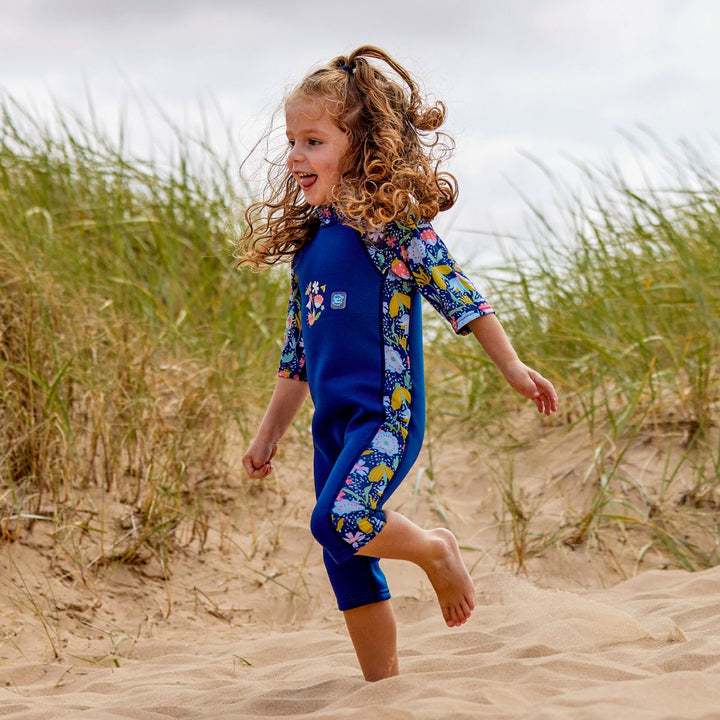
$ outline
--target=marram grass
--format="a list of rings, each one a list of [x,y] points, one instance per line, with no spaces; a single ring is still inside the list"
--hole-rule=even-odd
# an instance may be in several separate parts
[[[127,156],[93,128],[60,114],[52,132],[7,97],[0,109],[0,519],[0,536],[8,541],[20,536],[35,522],[51,522],[65,538],[73,533],[98,534],[106,559],[131,560],[150,550],[164,557],[182,523],[201,535],[228,475],[227,444],[230,431],[244,433],[248,415],[255,416],[261,390],[271,381],[267,363],[278,349],[286,291],[279,275],[237,272],[227,231],[233,182],[231,173],[204,146],[178,135],[176,156],[154,164]],[[121,520],[135,529],[128,534],[105,525],[98,489],[123,503],[131,517]],[[190,156],[215,170],[200,177],[192,172]]]
[[[584,422],[594,449],[583,480],[597,486],[588,505],[559,524],[553,533],[541,532],[531,542],[527,514],[520,511],[519,479],[514,477],[510,461],[499,484],[518,568],[531,551],[541,552],[555,541],[574,546],[610,528],[642,527],[650,544],[671,562],[690,569],[720,562],[720,539],[715,518],[720,507],[720,446],[718,438],[720,395],[720,182],[716,169],[707,166],[695,150],[687,146],[676,151],[663,150],[670,171],[661,191],[651,185],[636,189],[618,171],[584,168],[585,185],[579,199],[565,189],[561,197],[564,221],[553,225],[541,211],[533,208],[535,251],[530,258],[492,272],[487,295],[502,308],[501,318],[522,358],[552,379],[561,393],[561,415],[570,428]],[[452,343],[447,333],[437,332],[432,339],[430,366],[434,368],[430,409],[443,407],[449,393],[455,401],[448,412],[477,426],[488,423],[499,436],[514,433],[507,407],[515,400],[479,351]],[[639,443],[652,443],[662,459],[661,481],[655,489],[642,488],[623,463],[626,454]],[[517,518],[523,519],[523,538],[533,546],[518,549]]]

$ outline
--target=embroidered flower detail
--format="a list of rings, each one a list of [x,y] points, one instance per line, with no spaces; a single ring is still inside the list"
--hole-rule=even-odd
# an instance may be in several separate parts
[[[392,262],[391,271],[399,277],[406,279],[411,279],[411,274],[409,270],[405,264],[397,259]]]
[[[365,461],[361,458],[356,462],[351,471],[351,473],[356,473],[362,476],[367,474],[369,469],[366,465]]]
[[[360,519],[357,523],[358,529],[366,534],[372,533],[374,530],[373,526],[369,519],[370,518],[365,517]]]
[[[409,259],[415,262],[422,262],[425,257],[426,251],[423,243],[418,237],[413,237],[409,244],[408,253]]]
[[[338,219],[338,217],[334,209],[330,206],[321,206],[314,209],[314,212],[317,217],[322,225],[326,225]]]
[[[307,319],[308,326],[312,326],[318,319],[324,309],[324,293],[326,289],[326,285],[320,285],[318,281],[312,281],[306,286],[305,294],[308,299],[306,305],[308,310]]]
[[[375,244],[382,240],[385,236],[386,230],[384,225],[375,228],[371,230],[367,233],[367,237],[371,243]]]

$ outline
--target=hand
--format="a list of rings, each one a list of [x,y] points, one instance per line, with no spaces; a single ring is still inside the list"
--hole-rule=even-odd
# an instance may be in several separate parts
[[[548,415],[557,410],[558,404],[557,394],[552,383],[537,372],[518,360],[505,369],[503,373],[508,383],[518,392],[535,403],[539,412]]]
[[[255,438],[252,442],[249,449],[242,458],[242,464],[248,476],[253,479],[260,479],[266,477],[274,470],[271,461],[277,451],[277,443],[269,443]]]

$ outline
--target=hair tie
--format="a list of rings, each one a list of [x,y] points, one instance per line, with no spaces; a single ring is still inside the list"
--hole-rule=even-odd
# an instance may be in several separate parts
[[[346,64],[342,64],[342,69],[350,74],[352,74],[354,69]]]

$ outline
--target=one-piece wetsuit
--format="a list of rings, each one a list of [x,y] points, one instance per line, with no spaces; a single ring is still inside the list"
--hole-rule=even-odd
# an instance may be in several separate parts
[[[424,389],[420,293],[462,334],[468,334],[467,322],[494,311],[462,273],[428,222],[407,226],[394,222],[365,235],[344,224],[332,208],[324,207],[314,210],[321,223],[315,235],[293,258],[288,314],[279,375],[308,382],[315,408],[312,423],[316,504],[311,520],[311,531],[323,547],[326,568],[341,611],[390,598],[389,591],[378,560],[355,553],[383,529],[386,519],[381,507],[415,462],[421,447],[424,429]]]

